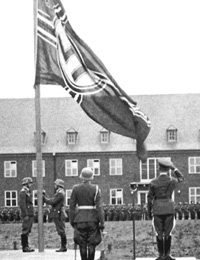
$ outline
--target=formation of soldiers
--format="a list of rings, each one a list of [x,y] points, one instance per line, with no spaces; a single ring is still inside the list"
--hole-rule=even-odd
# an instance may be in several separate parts
[[[133,207],[132,205],[114,206],[109,205],[105,205],[103,206],[105,217],[105,221],[128,221],[133,220],[133,214],[135,214],[135,220],[147,220],[147,209],[146,205],[136,205]],[[200,219],[200,203],[195,204],[183,203],[177,203],[175,206],[175,215],[176,219],[182,220],[187,219]],[[0,211],[0,223],[21,222],[20,212],[20,208],[13,208],[9,209],[1,206]],[[50,207],[45,207],[44,210],[43,215],[43,219],[44,223],[48,222],[52,222],[52,217],[50,213]],[[37,223],[37,215],[38,215],[37,211],[35,211],[34,216],[34,222]],[[68,217],[68,209],[66,206],[66,213]],[[68,222],[70,218],[66,217],[66,222]]]

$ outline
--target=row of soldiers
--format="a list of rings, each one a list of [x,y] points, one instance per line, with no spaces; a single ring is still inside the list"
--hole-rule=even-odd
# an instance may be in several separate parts
[[[131,205],[125,206],[127,205],[119,206],[104,205],[103,208],[105,217],[105,221],[122,221],[133,220],[133,215],[135,216],[135,220],[147,220],[147,209],[146,205],[135,205],[134,207]],[[181,203],[177,203],[175,206],[175,215],[176,219],[182,220],[185,219],[200,219],[200,203],[195,204]],[[18,207],[17,209],[11,208],[12,209],[4,208],[0,208],[0,222],[3,223],[16,222],[20,222],[21,220],[20,214],[20,210]],[[50,213],[50,209],[51,208],[48,207],[44,208],[43,216],[43,219],[44,223],[52,221],[52,217]],[[37,211],[35,211],[34,218],[34,222],[37,223],[38,215]],[[66,207],[65,211],[66,211],[67,216],[69,216],[69,211],[67,207]],[[66,222],[68,222],[70,218],[66,217]]]

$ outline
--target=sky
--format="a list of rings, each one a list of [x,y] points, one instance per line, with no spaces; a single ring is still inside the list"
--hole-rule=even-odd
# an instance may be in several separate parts
[[[200,0],[194,0],[110,0],[62,0],[72,27],[76,32],[90,47],[102,61],[123,90],[129,95],[171,94],[186,93],[200,93]],[[31,98],[35,96],[34,86],[34,47],[33,0],[10,0],[1,2],[1,13],[0,17],[1,31],[0,51],[1,81],[1,87],[0,98]],[[67,95],[64,89],[59,86],[41,86],[41,97],[63,97]]]

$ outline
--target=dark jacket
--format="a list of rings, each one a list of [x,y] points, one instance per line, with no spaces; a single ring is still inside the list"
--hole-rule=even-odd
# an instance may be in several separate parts
[[[53,218],[54,217],[58,217],[62,212],[62,210],[65,204],[65,193],[63,188],[58,188],[56,192],[52,198],[50,198],[45,195],[43,197],[43,201],[47,204],[51,205],[52,207]]]
[[[21,190],[19,194],[19,204],[21,211],[21,216],[23,217],[30,216],[34,216],[34,210],[32,200],[32,195],[28,187],[24,186]]]
[[[70,202],[70,222],[73,226],[74,223],[83,222],[97,222],[103,224],[104,224],[104,218],[103,209],[101,203],[101,193],[99,188],[98,185],[91,184],[90,182],[84,182],[82,183],[74,186],[72,192]],[[77,207],[81,207],[82,206],[92,206],[96,207],[92,209],[80,209]]]
[[[153,179],[150,184],[148,195],[148,212],[150,213],[151,209],[154,216],[155,215],[159,215],[174,214],[175,212],[175,207],[174,203],[172,199],[172,194],[176,187],[178,182],[178,180],[173,177],[169,177],[168,175],[164,174],[160,174],[158,178]]]

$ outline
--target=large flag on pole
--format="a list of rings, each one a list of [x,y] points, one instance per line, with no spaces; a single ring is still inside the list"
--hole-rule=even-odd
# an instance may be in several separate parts
[[[144,142],[150,130],[150,122],[147,116],[137,107],[137,103],[130,98],[119,86],[101,61],[90,48],[75,32],[69,22],[63,6],[60,0],[39,0],[38,13],[38,29],[37,56],[35,84],[56,84],[60,85],[73,97],[86,113],[91,118],[106,129],[112,132],[131,138],[136,139],[138,157],[142,160],[146,159],[147,153]]]

